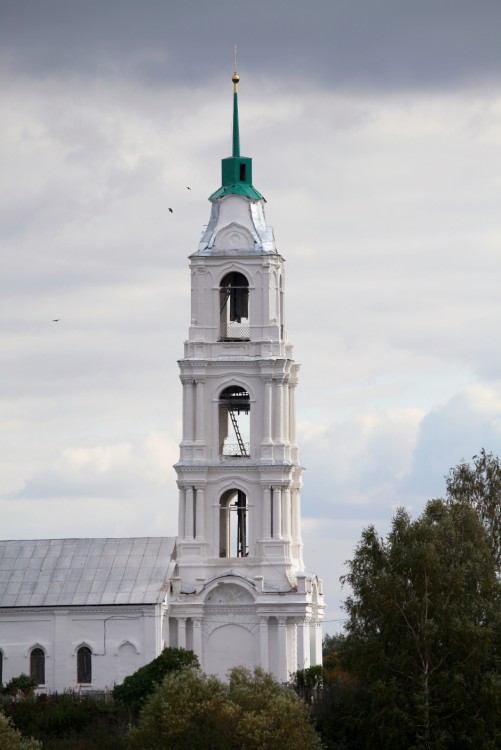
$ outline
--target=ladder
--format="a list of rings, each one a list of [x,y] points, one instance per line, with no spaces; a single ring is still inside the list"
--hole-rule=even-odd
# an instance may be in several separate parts
[[[248,457],[248,453],[247,452],[239,429],[238,424],[234,410],[231,408],[229,408],[229,414],[235,433],[241,456]]]

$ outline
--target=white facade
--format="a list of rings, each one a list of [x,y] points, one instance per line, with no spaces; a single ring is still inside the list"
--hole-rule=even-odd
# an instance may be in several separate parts
[[[154,537],[150,538],[22,540],[0,541],[0,662],[1,682],[5,683],[22,673],[34,676],[39,681],[38,692],[60,692],[70,689],[85,691],[109,689],[160,654],[167,638],[169,582],[174,566],[175,538]]]
[[[0,637],[2,661],[2,679],[4,684],[21,673],[29,675],[32,671],[32,654],[36,649],[41,651],[44,664],[43,673],[37,692],[62,692],[66,690],[83,691],[108,690],[158,655],[162,647],[161,633],[163,617],[162,605],[119,607],[114,606],[102,607],[13,608],[8,612],[2,612],[0,627]],[[78,653],[81,648],[90,650],[90,676],[79,674]]]
[[[272,229],[266,226],[263,197],[250,185],[250,159],[240,157],[235,151],[232,157],[223,166],[223,187],[211,197],[212,207],[209,224],[203,230],[199,249],[191,257],[191,324],[183,358],[179,363],[183,392],[183,433],[177,470],[179,493],[179,521],[176,568],[170,607],[170,645],[194,648],[205,671],[223,676],[231,665],[261,665],[284,682],[292,672],[321,662],[321,622],[323,607],[321,581],[304,571],[300,497],[303,471],[297,460],[295,394],[299,366],[294,362],[285,327],[285,262],[276,250]]]

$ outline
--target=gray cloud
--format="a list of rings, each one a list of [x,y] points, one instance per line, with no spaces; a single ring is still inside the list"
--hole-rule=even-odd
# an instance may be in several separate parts
[[[220,0],[212,4],[191,0],[179,4],[129,0],[108,0],[104,4],[92,0],[84,5],[57,0],[24,0],[3,4],[0,42],[9,66],[40,77],[56,74],[134,78],[143,84],[161,88],[168,82],[205,82],[231,67],[231,51],[235,41],[241,49],[241,70],[263,77],[314,79],[328,87],[358,87],[374,89],[437,88],[499,80],[501,69],[497,32],[501,25],[501,8],[497,0],[422,0],[418,3],[399,0],[349,0],[316,0],[308,4],[295,0],[256,1],[250,4],[241,0]]]

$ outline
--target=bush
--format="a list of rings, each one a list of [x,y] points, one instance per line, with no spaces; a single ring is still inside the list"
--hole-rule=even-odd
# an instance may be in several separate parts
[[[40,750],[41,747],[39,743],[32,739],[24,738],[18,730],[13,727],[10,719],[0,712],[0,750]]]
[[[2,690],[2,693],[6,695],[17,696],[20,690],[25,696],[33,694],[35,688],[38,684],[36,679],[32,678],[22,672],[20,675],[11,679]]]
[[[169,648],[164,649],[158,657],[131,675],[125,678],[122,684],[115,686],[112,697],[136,710],[140,709],[146,699],[162,681],[168,673],[188,667],[198,667],[198,659],[192,651],[187,651],[181,648]]]

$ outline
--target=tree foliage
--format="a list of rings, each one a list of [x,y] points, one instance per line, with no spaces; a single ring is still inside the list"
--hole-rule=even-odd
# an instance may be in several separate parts
[[[40,750],[41,746],[36,740],[23,737],[19,731],[14,728],[9,718],[0,711],[0,750]]]
[[[197,669],[187,669],[167,675],[162,684],[150,697],[143,708],[137,728],[131,732],[130,748],[146,750],[168,747],[195,750],[306,750],[314,750],[321,747],[319,739],[309,720],[307,708],[292,691],[278,684],[271,675],[256,668],[253,673],[243,668],[234,668],[229,675],[229,683],[224,683],[213,676],[207,676]]]
[[[500,610],[500,588],[487,536],[476,512],[466,503],[448,503],[439,500],[429,502],[421,517],[413,522],[404,510],[397,511],[388,539],[382,539],[372,526],[365,530],[343,580],[353,591],[344,604],[349,616],[343,661],[369,699],[365,715],[362,711],[356,721],[360,737],[357,747],[458,748],[481,747],[485,749],[498,747],[501,740]]]
[[[34,694],[33,693],[38,684],[37,680],[23,673],[11,679],[5,686],[2,691],[5,695],[15,696],[21,691],[25,696]]]
[[[146,699],[162,681],[168,673],[192,666],[198,666],[198,660],[194,652],[181,649],[168,647],[155,659],[124,679],[123,683],[114,687],[112,695],[115,699],[136,709],[140,708]]]
[[[465,503],[476,510],[488,534],[498,573],[501,572],[501,463],[499,458],[482,449],[479,455],[473,456],[473,466],[463,460],[449,472],[446,478],[447,496],[448,501],[452,503]]]

